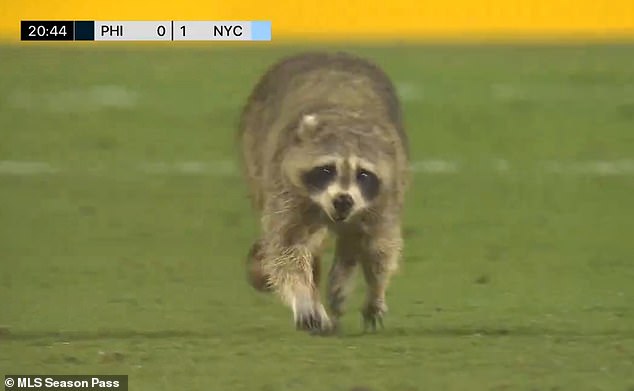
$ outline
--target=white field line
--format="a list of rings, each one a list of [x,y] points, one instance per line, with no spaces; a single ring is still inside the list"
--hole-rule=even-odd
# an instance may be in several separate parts
[[[547,162],[545,165],[546,170],[553,173],[574,174],[588,174],[600,176],[619,175],[634,175],[634,160],[624,160],[622,161],[605,161],[583,162],[577,163],[573,165],[566,165],[559,162]]]
[[[128,172],[135,172],[145,175],[193,175],[216,176],[234,176],[239,174],[240,170],[236,162],[229,160],[220,160],[216,161],[197,161],[172,163],[164,162],[148,162],[122,168]],[[536,162],[530,168],[547,174],[566,175],[613,176],[634,176],[634,159],[609,161],[565,162],[550,161]],[[0,175],[11,176],[48,175],[70,173],[77,173],[91,175],[97,175],[120,172],[121,167],[86,167],[69,169],[61,166],[55,166],[47,162],[0,160]],[[439,175],[449,175],[469,171],[470,165],[448,160],[435,159],[437,160],[420,160],[412,162],[411,167],[412,172],[416,174]],[[522,169],[514,169],[509,161],[502,159],[495,159],[488,165],[475,169],[476,172],[490,172],[500,174],[522,174]]]
[[[581,84],[559,83],[522,83],[492,82],[486,88],[475,90],[462,90],[460,86],[453,86],[459,93],[465,93],[472,98],[479,96],[483,99],[506,101],[524,100],[529,101],[553,101],[557,102],[566,101],[577,101],[581,100],[592,101],[609,97],[613,99],[617,97],[625,102],[632,102],[634,98],[634,83],[619,84],[617,88],[610,84]],[[394,84],[400,99],[404,102],[435,101],[446,101],[449,97],[445,89],[437,85],[426,86],[420,82],[397,80]]]
[[[7,96],[6,102],[9,107],[16,109],[57,113],[77,113],[92,112],[105,109],[130,109],[138,105],[139,93],[123,85],[94,85],[89,87],[68,89],[56,91],[43,91],[16,90]]]
[[[0,161],[0,175],[25,175],[48,174],[54,174],[58,172],[53,166],[47,163],[41,162],[17,161]]]
[[[43,91],[23,89],[19,89],[9,92],[4,99],[7,107],[19,110],[42,111],[52,113],[89,113],[101,110],[112,109],[132,109],[138,106],[142,94],[138,91],[124,85],[114,84],[98,84],[89,86],[70,88],[53,91]],[[551,83],[533,83],[529,84],[521,83],[493,82],[486,88],[478,91],[482,98],[507,101],[512,100],[559,101],[601,99],[606,96],[614,97],[616,93],[623,101],[631,102],[634,98],[634,83],[623,84],[616,88],[610,85],[594,85]],[[433,86],[431,90],[420,81],[402,80],[395,80],[394,84],[400,98],[405,102],[419,102],[425,100],[446,100],[447,96],[435,94]]]

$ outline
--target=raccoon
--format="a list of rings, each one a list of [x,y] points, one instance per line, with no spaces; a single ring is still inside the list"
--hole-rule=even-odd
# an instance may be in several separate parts
[[[399,100],[392,82],[384,71],[368,60],[349,53],[309,52],[287,57],[272,65],[255,85],[242,112],[238,133],[243,169],[253,206],[260,216],[261,233],[248,253],[247,267],[250,284],[259,290],[274,292],[292,311],[296,329],[319,333],[334,331],[343,312],[357,264],[361,269],[367,286],[366,299],[361,311],[364,329],[376,330],[387,311],[386,290],[392,274],[397,270],[403,246],[401,222],[404,197],[410,181],[408,169],[409,149]],[[327,311],[320,298],[320,257],[328,236],[335,237],[335,256],[327,278]]]

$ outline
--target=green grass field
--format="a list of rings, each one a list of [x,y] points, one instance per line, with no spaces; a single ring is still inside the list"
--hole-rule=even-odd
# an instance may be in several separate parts
[[[357,386],[373,390],[547,391],[580,390],[633,391],[634,383],[634,46],[520,47],[440,46],[350,49],[383,65],[402,93],[416,170],[405,217],[406,247],[401,272],[394,279],[387,298],[390,309],[383,331],[363,335],[358,309],[363,295],[360,278],[340,337],[313,337],[294,331],[290,312],[273,298],[253,292],[244,278],[244,258],[259,229],[246,197],[246,188],[235,169],[234,129],[240,107],[260,73],[273,61],[300,48],[139,47],[114,44],[80,48],[46,47],[0,47],[0,374],[129,374],[130,390],[350,390]]]

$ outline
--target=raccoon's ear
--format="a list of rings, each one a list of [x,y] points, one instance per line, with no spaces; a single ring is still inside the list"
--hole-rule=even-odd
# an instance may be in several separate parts
[[[298,127],[298,137],[303,138],[312,133],[316,129],[319,124],[319,120],[316,114],[304,114],[300,120],[300,123]]]

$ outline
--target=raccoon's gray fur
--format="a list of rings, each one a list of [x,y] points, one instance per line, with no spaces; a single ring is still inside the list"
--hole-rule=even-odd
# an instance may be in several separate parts
[[[249,273],[252,285],[261,290],[272,290],[292,309],[297,329],[328,333],[335,326],[321,302],[319,292],[319,258],[326,237],[332,232],[337,238],[334,262],[328,277],[329,309],[335,320],[343,314],[344,301],[350,289],[350,280],[357,264],[361,266],[367,285],[367,297],[362,312],[366,325],[374,328],[387,310],[385,293],[391,274],[396,270],[402,247],[400,222],[405,191],[408,185],[408,142],[403,123],[399,101],[390,79],[379,67],[365,59],[346,53],[305,53],[286,58],[275,64],[263,75],[252,92],[242,114],[239,132],[244,171],[254,206],[261,216],[261,235],[249,252]]]

